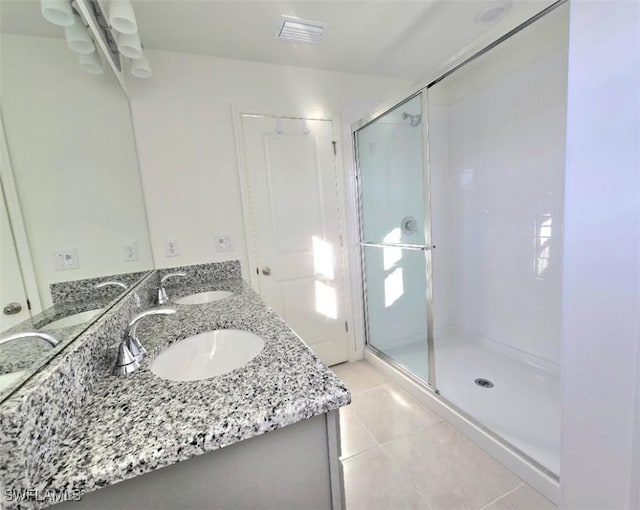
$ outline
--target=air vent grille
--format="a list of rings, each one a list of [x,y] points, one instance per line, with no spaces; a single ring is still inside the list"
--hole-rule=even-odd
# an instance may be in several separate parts
[[[318,22],[287,16],[283,16],[276,32],[275,37],[279,39],[318,45],[324,34],[326,27],[325,23]]]

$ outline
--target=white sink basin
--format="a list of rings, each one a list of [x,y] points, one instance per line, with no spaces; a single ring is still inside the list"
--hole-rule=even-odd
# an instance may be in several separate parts
[[[24,371],[18,371],[0,375],[0,392],[4,391],[7,388],[11,386],[23,376],[27,372],[23,370]]]
[[[212,302],[226,298],[232,295],[234,293],[227,291],[208,291],[189,295],[175,300],[175,303],[185,305],[189,305],[204,304]]]
[[[186,338],[173,344],[158,355],[151,365],[151,371],[160,378],[176,381],[192,381],[206,379],[230,372],[245,365],[258,355],[264,349],[264,341],[261,337],[246,331],[230,329],[224,329],[206,332]]]
[[[92,309],[65,317],[51,322],[45,325],[42,329],[59,329],[74,326],[88,322],[105,311],[102,309]]]

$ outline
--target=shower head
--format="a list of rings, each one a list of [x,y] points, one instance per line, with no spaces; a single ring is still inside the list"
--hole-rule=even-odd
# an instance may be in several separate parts
[[[421,114],[417,114],[413,115],[406,112],[401,113],[401,119],[403,120],[410,119],[410,124],[413,128],[414,127],[418,126],[421,122]]]

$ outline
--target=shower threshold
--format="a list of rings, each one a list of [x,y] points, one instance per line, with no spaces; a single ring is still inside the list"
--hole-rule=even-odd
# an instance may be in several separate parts
[[[505,433],[504,427],[497,426],[494,419],[481,423],[484,416],[474,416],[460,406],[475,400],[476,405],[471,407],[471,411],[475,413],[485,402],[477,397],[478,393],[491,394],[496,388],[488,389],[477,386],[474,381],[478,376],[471,372],[453,375],[462,381],[458,389],[463,388],[463,392],[471,396],[467,399],[460,399],[458,394],[451,394],[450,390],[456,389],[441,375],[442,363],[446,363],[446,356],[440,355],[438,359],[438,384],[441,394],[426,384],[426,369],[412,373],[411,360],[409,345],[402,347],[405,351],[405,357],[399,352],[392,352],[393,358],[370,346],[365,346],[365,359],[381,370],[394,382],[410,393],[451,425],[458,430],[553,502],[558,504],[560,496],[559,480],[558,476],[515,444],[513,434]],[[486,377],[495,383],[501,380],[500,376],[495,381],[492,374],[481,373],[479,377]],[[524,419],[533,417],[533,411],[523,414]],[[469,392],[464,391],[464,381],[468,382]],[[458,397],[457,402],[450,399]],[[489,424],[495,429],[488,429]],[[531,424],[535,427],[537,420]],[[491,405],[486,408],[491,411]]]

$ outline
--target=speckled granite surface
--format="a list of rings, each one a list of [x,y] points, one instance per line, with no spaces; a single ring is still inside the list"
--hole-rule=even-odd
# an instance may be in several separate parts
[[[43,473],[51,463],[58,462],[61,446],[67,433],[77,425],[85,409],[93,403],[95,396],[94,389],[108,372],[113,362],[112,354],[114,341],[120,337],[125,326],[132,317],[143,309],[148,308],[154,297],[158,282],[157,274],[153,273],[145,278],[136,288],[116,304],[62,351],[53,357],[34,375],[7,399],[0,404],[0,490],[0,500],[2,509],[26,509],[41,508],[41,504],[33,502],[7,502],[4,490],[17,490],[34,488],[44,480]]]
[[[165,286],[168,290],[173,289],[186,288],[193,285],[195,286],[234,278],[241,278],[241,268],[239,260],[233,260],[229,261],[219,262],[208,264],[203,264],[187,266],[180,266],[172,268],[160,269],[156,272],[162,277],[170,273],[176,273],[183,272],[187,273],[185,277],[178,277],[167,280]]]
[[[50,284],[50,289],[52,300],[54,304],[84,301],[91,301],[112,300],[120,296],[124,289],[117,286],[107,286],[96,289],[94,285],[109,281],[117,281],[122,283],[129,287],[133,286],[149,273],[149,271],[139,271],[141,272],[126,273],[110,275],[72,281],[58,282]]]
[[[123,289],[116,286],[111,286],[95,289],[95,285],[107,281],[120,281],[130,287],[134,285],[150,271],[105,276],[81,280],[55,283],[50,285],[52,297],[54,304],[40,313],[0,333],[1,336],[24,331],[40,330],[51,334],[61,342],[54,350],[48,344],[36,339],[21,340],[0,345],[0,375],[22,370],[30,373],[36,370],[52,356],[62,349],[88,327],[91,321],[67,327],[54,329],[48,327],[49,323],[75,314],[91,310],[107,309],[122,296]],[[93,321],[101,314],[97,313]]]
[[[338,408],[351,402],[349,391],[280,318],[276,316],[240,278],[208,283],[199,277],[191,284],[173,288],[170,299],[205,290],[231,290],[234,296],[216,302],[202,305],[179,305],[177,314],[166,317],[151,317],[139,327],[139,337],[150,353],[140,369],[126,378],[116,378],[108,372],[116,353],[114,348],[103,348],[102,372],[95,373],[90,394],[80,405],[76,405],[72,423],[65,427],[64,412],[58,411],[57,430],[48,434],[51,445],[24,452],[30,460],[29,466],[20,465],[20,455],[13,454],[13,464],[4,472],[0,471],[6,486],[28,487],[42,490],[88,492],[234,443]],[[208,380],[189,382],[166,381],[155,376],[149,369],[149,361],[169,344],[194,334],[218,328],[237,328],[253,332],[265,338],[265,349],[245,367]],[[112,329],[110,334],[96,332],[106,345],[119,335]],[[4,429],[9,416],[0,409],[0,423]],[[7,508],[39,508],[41,504],[24,505]],[[149,277],[147,287],[153,286]],[[95,371],[99,364],[92,363]]]
[[[55,352],[61,350],[68,342],[72,340],[88,326],[90,321],[72,326],[55,329],[46,326],[50,323],[75,314],[93,310],[107,309],[111,304],[112,299],[102,301],[88,302],[60,303],[49,308],[29,319],[18,324],[2,333],[4,335],[26,331],[38,330],[51,334],[61,342],[54,350],[46,343],[36,339],[28,339],[11,342],[0,345],[0,375],[20,370],[35,369]]]

